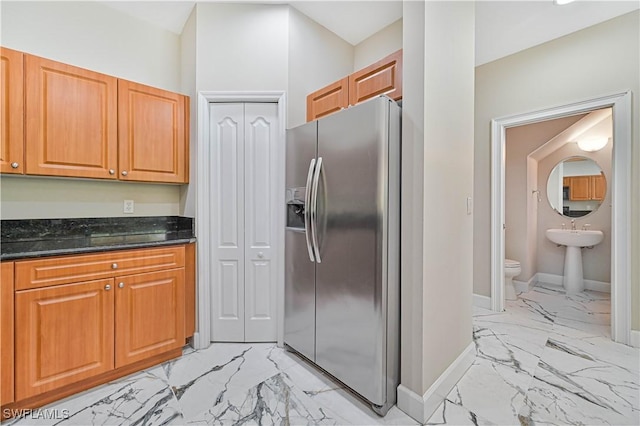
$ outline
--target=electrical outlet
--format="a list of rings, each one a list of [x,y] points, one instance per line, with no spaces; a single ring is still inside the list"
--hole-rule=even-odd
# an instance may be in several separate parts
[[[123,207],[123,213],[128,214],[133,214],[134,212],[134,201],[132,200],[124,200]]]

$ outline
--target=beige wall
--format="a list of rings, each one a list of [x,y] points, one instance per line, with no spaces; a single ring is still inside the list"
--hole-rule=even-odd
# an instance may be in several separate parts
[[[633,99],[632,152],[631,212],[632,260],[640,257],[640,148],[639,136],[640,118],[640,99],[637,95],[640,91],[640,12],[636,11],[476,68],[474,190],[476,211],[474,222],[474,293],[490,296],[490,119],[577,102],[583,100],[621,92],[630,89],[634,94]],[[640,262],[632,262],[632,329],[640,330]]]
[[[473,185],[474,10],[473,2],[404,2],[403,14],[404,72],[403,124],[402,219],[401,300],[401,384],[421,397],[471,342],[472,256],[473,221],[466,209],[466,199],[472,195]],[[432,200],[439,200],[435,207]]]
[[[354,50],[353,71],[357,71],[373,63],[394,52],[403,48],[403,20],[399,19],[356,45]]]
[[[2,1],[0,42],[3,46],[161,88],[180,92],[179,68],[180,38],[175,34],[143,22],[96,2],[8,2]],[[133,199],[136,204],[135,215],[171,215],[179,213],[179,187],[174,185],[151,185],[93,180],[11,177],[3,176],[0,180],[2,219],[110,216],[122,216],[123,199]]]
[[[537,167],[528,167],[528,161],[531,153],[580,119],[583,115],[569,117],[538,123],[506,129],[505,178],[505,258],[516,260],[521,263],[522,272],[515,280],[526,282],[537,273],[537,217],[539,206],[536,195],[530,192],[534,189],[539,190],[541,199],[546,199],[546,187],[541,187],[535,184],[535,188],[529,190],[527,182],[537,177]]]
[[[610,283],[611,275],[611,186],[612,142],[598,152],[585,152],[580,150],[575,143],[568,143],[563,146],[538,162],[538,185],[545,190],[542,196],[543,200],[539,207],[537,240],[538,262],[537,266],[538,272],[563,276],[565,247],[558,247],[546,238],[545,230],[551,228],[560,228],[563,223],[570,227],[570,218],[562,217],[552,209],[546,196],[547,179],[553,168],[563,159],[573,156],[580,156],[592,159],[600,166],[607,180],[607,190],[604,201],[596,211],[583,218],[575,218],[576,227],[580,229],[584,224],[590,224],[592,229],[601,230],[604,234],[604,240],[592,249],[582,249],[584,279]],[[605,134],[612,137],[612,120],[610,116],[584,134],[586,138],[590,134]]]
[[[353,68],[354,54],[353,46],[294,8],[289,8],[289,50],[288,54],[289,64],[288,72],[290,77],[288,83],[288,117],[287,127],[291,128],[306,122],[306,99],[307,95],[351,73]]]

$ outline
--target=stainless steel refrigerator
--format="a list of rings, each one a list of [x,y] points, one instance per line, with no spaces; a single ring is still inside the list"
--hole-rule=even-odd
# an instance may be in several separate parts
[[[285,310],[284,343],[344,384],[367,401],[378,414],[383,415],[395,403],[399,374],[399,274],[400,108],[392,99],[382,96],[287,131],[286,150],[286,185],[287,221],[285,243]]]

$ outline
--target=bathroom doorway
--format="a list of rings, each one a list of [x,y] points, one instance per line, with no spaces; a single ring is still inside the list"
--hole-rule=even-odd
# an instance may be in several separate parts
[[[492,232],[491,267],[491,304],[494,311],[504,311],[505,300],[504,287],[505,250],[506,236],[505,227],[507,223],[505,212],[506,178],[506,144],[507,130],[520,126],[560,119],[577,121],[589,115],[596,115],[594,111],[611,108],[613,119],[613,132],[615,139],[611,154],[612,163],[609,183],[611,206],[610,255],[611,309],[611,336],[614,341],[626,344],[630,344],[630,292],[630,200],[631,124],[631,96],[629,92],[625,92],[606,97],[514,116],[500,118],[492,120],[492,133],[491,137],[492,149],[492,204],[491,227]],[[540,203],[545,202],[548,196],[546,188],[538,188],[540,179],[536,179],[537,184],[531,184],[527,186],[526,196],[539,197]],[[558,215],[558,222],[562,221],[570,226],[571,218],[563,219]],[[536,161],[535,157],[526,161]],[[548,169],[544,178],[550,174]],[[561,190],[558,197],[562,196]]]

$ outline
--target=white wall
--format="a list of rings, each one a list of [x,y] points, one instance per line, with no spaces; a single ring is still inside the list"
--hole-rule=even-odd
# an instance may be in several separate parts
[[[640,12],[636,11],[476,68],[476,85],[474,186],[476,213],[474,223],[474,293],[489,296],[490,292],[490,119],[508,116],[576,102],[629,90],[633,92],[632,111],[640,111],[640,78]],[[634,112],[632,126],[631,230],[632,250],[631,259],[638,259],[640,255],[640,148],[639,132],[640,126],[640,115]],[[640,263],[632,261],[632,329],[640,330]]]
[[[287,128],[291,128],[306,122],[306,99],[307,95],[351,73],[353,68],[354,54],[353,46],[294,8],[289,8],[289,53],[288,112]]]
[[[138,82],[174,91],[180,91],[179,73],[180,51],[179,37],[173,33],[143,22],[96,2],[10,2],[2,1],[0,42],[3,46]],[[123,199],[133,199],[136,204],[136,215],[173,215],[179,212],[179,187],[174,185],[151,185],[93,180],[13,177],[3,177],[0,182],[3,219],[47,217],[51,218],[70,217],[121,216]]]
[[[196,90],[201,91],[260,91],[287,90],[288,82],[288,26],[289,7],[285,5],[269,5],[222,3],[199,3],[197,7],[196,38]]]
[[[411,401],[422,398],[425,393],[471,343],[472,275],[472,254],[473,220],[466,210],[466,199],[471,196],[473,188],[474,22],[474,2],[404,2],[403,13],[404,73],[402,195],[401,324],[401,385],[417,396],[399,401],[400,408],[414,413]]]
[[[357,71],[377,61],[394,52],[403,48],[403,20],[399,19],[356,45],[354,50],[353,71]]]

